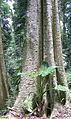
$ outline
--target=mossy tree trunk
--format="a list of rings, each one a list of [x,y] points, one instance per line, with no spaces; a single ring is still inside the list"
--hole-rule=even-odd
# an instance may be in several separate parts
[[[8,86],[7,83],[8,85],[7,80],[6,71],[4,57],[3,48],[2,39],[1,26],[1,14],[0,17],[0,108],[5,106],[6,100],[7,99],[9,94],[8,91]]]

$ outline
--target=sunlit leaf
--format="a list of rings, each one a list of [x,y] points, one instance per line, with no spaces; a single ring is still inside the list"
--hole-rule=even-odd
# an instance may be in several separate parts
[[[28,77],[26,76],[31,77],[37,77],[38,76],[38,72],[27,71],[25,72],[18,72],[17,75],[23,77],[25,76]]]
[[[62,91],[67,91],[67,88],[66,87],[61,85],[57,85],[57,87],[55,87],[55,90]]]
[[[56,66],[52,66],[48,67],[43,65],[39,68],[38,72],[39,76],[45,77],[46,76],[52,73],[53,71],[54,73],[54,70],[58,67]]]
[[[32,97],[31,96],[27,96],[23,104],[24,104],[24,107],[30,112],[32,112]]]

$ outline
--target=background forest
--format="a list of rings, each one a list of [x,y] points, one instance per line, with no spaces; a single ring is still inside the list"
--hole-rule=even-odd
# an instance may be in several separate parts
[[[8,118],[11,119],[22,119],[22,118],[21,114],[27,118],[27,115],[31,115],[30,119],[38,119],[35,117],[39,117],[39,119],[42,117],[53,119],[63,119],[63,117],[58,115],[62,112],[59,113],[59,109],[66,109],[61,111],[64,113],[67,113],[67,105],[70,112],[70,116],[69,116],[71,119],[71,107],[70,109],[71,103],[71,49],[71,0],[0,0],[0,116],[6,115],[8,112]],[[57,111],[55,112],[54,108],[55,109],[56,107]],[[12,118],[12,114],[14,117],[16,118]],[[36,118],[31,118],[33,116]],[[67,119],[68,115],[66,118]]]

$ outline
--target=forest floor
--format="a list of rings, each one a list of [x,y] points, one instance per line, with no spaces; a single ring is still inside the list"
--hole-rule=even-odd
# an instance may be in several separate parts
[[[71,104],[68,105],[60,106],[56,108],[57,107],[54,108],[52,113],[50,117],[49,118],[41,117],[28,117],[25,119],[71,119]]]
[[[67,105],[61,106],[58,107],[55,107],[52,112],[51,117],[47,118],[43,117],[29,116],[27,114],[27,117],[23,117],[22,119],[67,119],[71,119],[71,104]],[[21,119],[20,116],[19,118],[17,117],[12,117],[14,118],[10,117],[10,118],[3,116],[4,117],[0,117],[0,119]]]

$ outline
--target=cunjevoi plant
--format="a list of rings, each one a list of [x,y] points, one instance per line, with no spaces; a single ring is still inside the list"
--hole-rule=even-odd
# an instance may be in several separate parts
[[[58,66],[52,66],[48,67],[48,64],[45,62],[43,62],[38,70],[35,72],[30,71],[24,72],[20,73],[22,72],[20,72],[17,74],[22,76],[20,77],[27,76],[34,78],[33,77],[41,76],[43,79],[43,81],[45,77],[51,74],[55,71],[56,68],[58,68]],[[27,97],[26,98],[23,104],[24,104],[26,109],[30,112],[32,112],[32,100],[31,96]],[[54,87],[55,90],[60,91],[66,91],[67,90],[65,86],[59,85],[56,86],[58,87]],[[37,92],[38,94],[36,95],[40,97],[43,96],[46,91],[44,92],[40,89],[42,91],[40,95],[40,93],[39,91]],[[42,87],[43,86],[39,87],[42,88]],[[45,86],[44,85],[44,87],[45,87]]]

